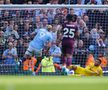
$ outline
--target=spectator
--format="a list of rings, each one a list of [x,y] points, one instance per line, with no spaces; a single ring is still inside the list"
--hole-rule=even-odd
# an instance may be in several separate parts
[[[42,23],[42,28],[47,29],[48,21],[48,19],[47,18],[43,18]]]
[[[49,3],[50,0],[43,0],[44,5],[45,4]]]
[[[2,54],[5,48],[5,46],[6,40],[4,36],[4,33],[1,29],[0,32],[0,60],[3,60],[2,59]],[[3,61],[0,61],[1,62]]]
[[[1,29],[0,31],[0,46],[6,45],[5,44],[6,40],[4,36],[4,33]]]
[[[7,30],[9,25],[8,21],[3,21],[3,28],[2,26],[4,32],[5,31]]]
[[[77,0],[70,0],[70,4],[76,4],[77,2]],[[62,2],[62,3],[67,4],[69,4],[69,0],[61,0]],[[65,2],[63,2],[63,1],[64,1]]]
[[[73,15],[75,14],[74,9],[72,7],[70,10],[70,14]]]
[[[34,3],[35,4],[43,4],[43,0],[35,0]]]
[[[37,62],[36,58],[33,56],[28,56],[28,58],[24,61],[23,68],[24,72],[29,73],[29,74],[35,71],[35,66]]]
[[[10,18],[9,13],[9,11],[4,11],[2,16],[2,20],[6,20],[7,21],[8,19],[8,22]]]
[[[13,39],[15,38],[11,35],[10,34],[6,41],[6,43],[12,42],[13,43],[15,39]]]
[[[105,33],[104,32],[100,32],[99,36],[100,34],[100,38],[96,40],[97,43],[99,47],[102,46],[100,47],[105,47],[106,46],[105,43]]]
[[[87,4],[93,5],[93,4],[97,5],[98,3],[98,5],[103,3],[102,2],[101,0],[90,0]]]
[[[17,57],[17,53],[16,49],[13,48],[13,44],[10,42],[9,44],[8,42],[9,49],[7,49],[3,52],[3,56],[2,57],[4,60],[4,64],[15,64],[16,61],[15,60]]]
[[[101,28],[101,27],[99,23],[96,23],[95,28],[93,28],[90,32],[93,39],[95,39],[95,40],[100,38],[99,32],[100,34],[100,32],[104,32]]]
[[[41,20],[45,18],[48,18],[47,13],[47,9],[41,9],[41,13],[40,16]]]
[[[92,38],[96,40],[97,38],[98,40],[100,36],[99,35],[99,34],[97,30],[97,26],[96,28],[93,28],[90,32]]]
[[[4,4],[4,0],[0,0],[0,4]]]
[[[74,60],[76,65],[77,64],[78,64],[82,66],[85,65],[85,61],[87,56],[87,52],[88,53],[85,47],[84,46],[84,42],[82,40],[78,40],[80,41],[77,41],[77,47],[76,47],[73,55],[75,60]]]
[[[13,4],[24,4],[25,0],[11,0]]]
[[[23,34],[23,37],[29,40],[30,40],[30,36],[29,36],[32,32],[32,31],[29,24],[27,23],[25,23]]]
[[[16,48],[18,44],[18,41],[16,40],[14,40],[13,44],[13,48],[16,49],[17,52],[17,48]]]
[[[104,5],[108,5],[108,0],[104,0]]]
[[[5,0],[5,4],[12,4],[11,1],[12,0]]]
[[[60,47],[59,47],[55,44],[58,44],[54,41],[53,43],[52,41],[52,45],[49,51],[50,54],[53,58],[53,62],[56,63],[60,64],[61,62],[61,51]]]
[[[15,21],[14,20],[10,20],[9,22],[9,26],[10,25],[14,26],[15,25]]]
[[[7,38],[11,35],[13,35],[17,40],[19,37],[19,36],[18,32],[14,30],[13,25],[9,25],[8,29],[6,30],[4,34],[6,38],[7,36]]]
[[[59,4],[59,0],[50,0],[48,4]]]
[[[48,19],[48,23],[51,24],[52,24],[52,22],[54,18],[54,10],[52,9],[48,9],[47,11]]]
[[[18,28],[19,29],[17,24],[14,25],[14,30],[18,32]]]
[[[89,21],[89,17],[87,15],[83,15],[83,20],[88,27]]]
[[[32,4],[32,0],[30,0],[26,3],[28,4]]]
[[[40,21],[40,16],[36,16],[36,23],[35,21],[36,25],[36,28],[37,30],[41,28],[42,26],[41,19]]]
[[[80,34],[82,34],[83,31],[86,26],[86,23],[81,19],[79,22],[78,26]]]
[[[74,8],[74,11],[77,16],[83,16],[83,15],[85,12],[85,10],[80,8]],[[81,0],[77,0],[77,4],[75,5],[81,5],[81,3],[82,5]]]
[[[28,42],[26,41],[22,38],[21,37],[18,41],[17,49],[18,53],[18,57],[21,58],[22,58],[28,46]]]
[[[95,45],[93,43],[93,39],[91,38],[89,33],[87,31],[84,35],[83,41],[84,41],[85,48],[88,49],[89,49],[90,44],[91,45]]]

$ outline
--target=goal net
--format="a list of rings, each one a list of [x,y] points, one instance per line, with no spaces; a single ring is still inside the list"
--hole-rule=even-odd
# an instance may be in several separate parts
[[[28,73],[32,75],[32,70],[39,69],[40,69],[37,74],[42,73],[41,67],[42,66],[38,67],[40,62],[39,58],[36,62],[36,65],[34,65],[35,61],[34,62],[30,64],[29,60],[25,63],[25,67],[24,69],[24,64],[19,67],[18,65],[17,67],[17,62],[23,57],[27,49],[29,44],[33,39],[35,35],[34,32],[36,32],[40,29],[43,28],[47,28],[51,29],[52,34],[54,41],[53,45],[56,45],[59,50],[57,49],[51,49],[51,55],[56,54],[53,59],[54,63],[56,63],[60,65],[62,64],[61,53],[62,55],[61,46],[61,30],[62,25],[64,22],[68,13],[77,15],[77,21],[76,23],[78,27],[80,34],[79,38],[75,41],[74,50],[72,61],[73,66],[74,65],[79,65],[83,67],[95,61],[95,59],[99,58],[103,61],[101,65],[103,69],[104,75],[107,75],[108,65],[108,35],[108,6],[106,5],[77,5],[28,5],[0,5],[0,74],[17,74],[28,74]],[[56,69],[55,73],[52,73],[52,75],[61,75],[61,71],[60,71]],[[45,56],[45,47],[43,51],[43,56]],[[58,55],[60,56],[55,56]]]

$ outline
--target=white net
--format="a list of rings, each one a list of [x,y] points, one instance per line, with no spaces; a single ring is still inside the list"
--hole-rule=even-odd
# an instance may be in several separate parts
[[[104,71],[104,73],[107,71],[108,67],[107,63],[108,47],[107,48],[108,42],[107,30],[108,24],[108,10],[107,5],[87,5],[89,6],[83,5],[78,5],[80,6],[72,5],[36,5],[38,6],[32,5],[0,5],[0,64],[0,74],[33,74],[31,70],[26,70],[26,66],[24,71],[24,66],[19,67],[18,68],[16,64],[23,56],[27,49],[30,42],[34,37],[33,32],[41,28],[47,28],[47,24],[52,26],[52,33],[53,37],[56,42],[59,49],[59,51],[55,50],[51,50],[52,55],[53,54],[59,54],[59,56],[54,58],[54,63],[60,64],[60,66],[62,62],[61,57],[61,39],[60,41],[61,30],[62,24],[63,24],[69,11],[70,13],[71,14],[76,14],[78,17],[76,22],[78,26],[80,33],[80,37],[76,40],[75,47],[72,60],[72,64],[79,65],[83,67],[85,67],[88,63],[93,61],[91,59],[101,58],[102,60],[102,65],[101,65]],[[57,75],[61,75],[59,70],[56,70],[56,73],[52,73],[50,74]],[[33,71],[36,69],[34,68],[38,69],[38,62],[35,66],[33,63]],[[29,63],[27,63],[28,65],[27,69],[28,68],[30,67]],[[12,46],[12,51],[7,48],[11,48]],[[41,67],[39,71],[42,75],[41,71]],[[44,52],[42,56],[45,56]]]

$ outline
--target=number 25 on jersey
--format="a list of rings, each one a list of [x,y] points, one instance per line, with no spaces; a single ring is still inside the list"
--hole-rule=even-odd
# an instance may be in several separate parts
[[[68,38],[74,38],[74,35],[75,29],[64,28],[63,33],[64,31],[64,33],[63,37]]]

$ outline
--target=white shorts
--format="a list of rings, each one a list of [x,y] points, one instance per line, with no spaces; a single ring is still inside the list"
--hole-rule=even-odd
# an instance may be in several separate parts
[[[25,53],[26,55],[30,55],[30,56],[34,54],[36,57],[41,57],[42,55],[42,50],[36,50],[38,49],[31,47],[30,44],[26,52]]]

